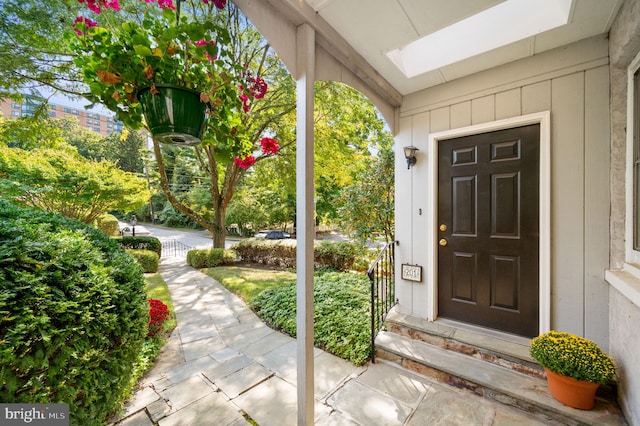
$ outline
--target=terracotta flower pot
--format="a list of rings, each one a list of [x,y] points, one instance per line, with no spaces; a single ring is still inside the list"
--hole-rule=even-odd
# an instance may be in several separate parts
[[[593,408],[595,401],[595,394],[600,384],[587,381],[577,380],[573,378],[561,375],[553,372],[545,368],[549,390],[556,400],[566,405],[571,407],[585,410],[589,410]]]
[[[200,96],[198,92],[185,88],[166,85],[155,85],[159,93],[152,94],[149,88],[140,89],[138,95],[149,129],[153,136],[163,143],[186,146],[194,146],[200,143],[206,119],[206,113],[207,105],[200,101]]]

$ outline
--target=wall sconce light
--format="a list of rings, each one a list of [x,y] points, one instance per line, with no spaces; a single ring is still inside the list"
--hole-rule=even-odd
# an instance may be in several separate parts
[[[407,161],[407,169],[410,169],[410,167],[416,164],[416,159],[415,152],[419,150],[419,149],[414,146],[410,145],[412,146],[406,146],[403,148],[405,157]]]

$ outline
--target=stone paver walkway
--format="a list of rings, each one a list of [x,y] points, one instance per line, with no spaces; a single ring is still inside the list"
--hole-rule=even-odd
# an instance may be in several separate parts
[[[238,298],[213,279],[186,265],[184,259],[162,259],[160,273],[170,288],[178,324],[151,371],[147,373],[134,397],[128,402],[116,425],[129,426],[210,425],[247,425],[249,418],[261,426],[297,425],[296,360],[296,340],[269,328]],[[315,424],[323,425],[536,425],[540,423],[518,412],[489,401],[380,362],[359,367],[316,348],[315,355]]]

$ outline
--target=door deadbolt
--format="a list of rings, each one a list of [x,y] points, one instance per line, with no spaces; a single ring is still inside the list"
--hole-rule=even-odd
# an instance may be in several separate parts
[[[445,240],[444,238],[439,240],[439,245],[443,247],[447,246],[448,243],[446,239]]]
[[[445,224],[441,224],[439,227],[439,230],[443,232],[447,230],[447,226]]]

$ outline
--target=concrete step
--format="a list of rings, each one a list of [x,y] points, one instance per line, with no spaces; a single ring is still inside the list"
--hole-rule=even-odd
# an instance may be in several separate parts
[[[386,317],[386,330],[393,333],[428,343],[441,348],[451,350],[501,366],[537,378],[545,378],[544,369],[529,355],[529,347],[530,339],[460,323],[444,320],[433,322],[392,311]]]
[[[406,318],[400,318],[394,313],[387,325],[387,331],[381,331],[376,339],[376,362],[385,362],[423,375],[444,383],[522,411],[539,419],[545,424],[562,425],[627,425],[615,401],[608,392],[597,394],[595,409],[588,411],[570,408],[555,400],[548,390],[544,372],[538,374],[539,368],[528,354],[528,339],[517,340],[509,339],[505,340],[498,336],[479,335],[471,336],[461,330],[443,323],[431,323],[431,327],[438,327],[434,334],[430,334],[421,327],[406,326]],[[401,328],[401,332],[421,336],[416,338],[388,331]],[[405,321],[405,326],[398,325],[401,319]],[[430,340],[436,343],[429,343],[423,340]],[[519,347],[525,345],[526,351]]]

